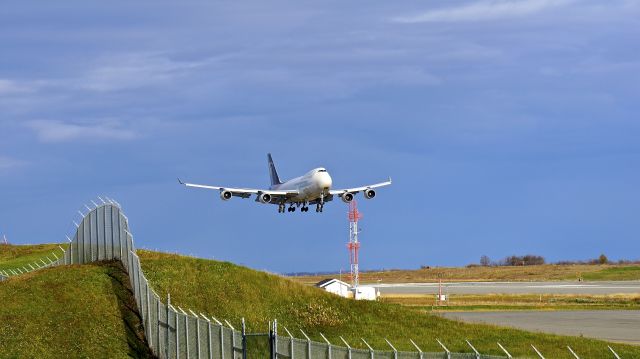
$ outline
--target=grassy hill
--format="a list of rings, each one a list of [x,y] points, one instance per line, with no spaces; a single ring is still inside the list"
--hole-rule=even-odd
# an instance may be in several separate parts
[[[501,355],[495,343],[500,342],[508,348],[512,354],[521,357],[536,357],[529,344],[534,344],[549,358],[572,358],[565,346],[569,345],[582,357],[610,357],[606,342],[591,339],[535,333],[486,325],[460,323],[444,319],[419,310],[388,303],[347,300],[289,279],[256,271],[229,263],[147,251],[138,251],[143,269],[155,290],[161,295],[171,292],[172,304],[223,319],[227,319],[238,328],[241,318],[246,318],[249,331],[265,332],[269,320],[278,319],[281,326],[285,326],[299,337],[301,328],[315,340],[322,341],[320,333],[324,334],[335,344],[341,343],[339,336],[343,336],[353,347],[363,347],[359,338],[364,338],[377,349],[389,349],[383,338],[387,338],[400,350],[413,350],[407,338],[412,338],[426,351],[442,351],[434,339],[439,338],[445,342],[452,351],[469,352],[464,340],[468,339],[483,353]],[[626,345],[610,344],[623,357],[640,357],[640,347]]]
[[[138,315],[131,309],[136,307],[132,298],[126,275],[117,263],[102,263],[92,265],[72,266],[51,268],[15,277],[0,283],[0,358],[115,358],[148,357],[149,352],[141,334],[141,326]],[[33,248],[19,248],[19,252],[25,253],[27,258],[42,249],[50,250],[46,245]]]
[[[636,264],[622,265],[616,264],[594,265],[563,265],[545,264],[547,265],[485,267],[481,266],[465,267],[437,267],[406,270],[366,271],[360,273],[360,279],[362,283],[375,283],[380,280],[385,283],[436,282],[440,279],[447,281],[545,281],[576,280],[580,278],[587,280],[640,280],[640,265]],[[316,283],[320,280],[327,277],[327,275],[310,275],[306,276],[292,276],[291,278],[306,284]]]
[[[33,263],[47,256],[53,260],[56,259],[50,254],[54,251],[59,257],[62,252],[59,247],[60,246],[66,249],[66,244],[62,245],[57,243],[49,244],[23,245],[4,244],[4,243],[0,245],[0,270],[12,269],[26,267],[29,269],[28,264]]]

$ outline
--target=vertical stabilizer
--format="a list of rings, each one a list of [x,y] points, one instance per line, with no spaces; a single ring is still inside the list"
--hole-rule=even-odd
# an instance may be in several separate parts
[[[268,157],[268,162],[270,174],[271,184],[271,186],[282,184],[277,173],[271,154],[269,152]]]

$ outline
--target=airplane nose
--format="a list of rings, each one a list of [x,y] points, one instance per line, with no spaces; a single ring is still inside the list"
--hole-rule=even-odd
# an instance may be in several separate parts
[[[320,177],[319,175],[318,182],[318,184],[321,189],[330,188],[332,184],[332,180],[329,174],[327,173],[322,173]]]

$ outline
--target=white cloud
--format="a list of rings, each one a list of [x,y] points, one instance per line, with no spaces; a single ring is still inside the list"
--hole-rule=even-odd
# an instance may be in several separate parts
[[[108,120],[97,123],[73,123],[51,120],[35,120],[27,122],[27,126],[33,130],[42,142],[65,142],[77,140],[83,140],[87,141],[98,140],[131,140],[138,137],[136,133],[132,130],[124,127],[119,121]]]
[[[18,83],[18,82],[6,79],[0,79],[0,96],[21,93],[30,92],[34,90],[34,86],[24,83]]]
[[[399,17],[394,18],[393,21],[404,23],[441,22],[456,22],[507,19],[535,14],[552,8],[559,7],[574,2],[573,0],[493,0],[491,1],[483,1],[456,7],[445,8],[426,12],[421,14],[411,16]]]
[[[23,161],[19,160],[9,157],[0,155],[0,174],[6,173],[9,170],[11,170],[24,165],[27,164]]]
[[[82,80],[81,87],[98,91],[107,91],[148,86],[170,81],[176,77],[180,76],[209,63],[216,59],[208,59],[202,62],[188,61],[176,61],[162,55],[142,53],[133,53],[110,58],[90,71]]]

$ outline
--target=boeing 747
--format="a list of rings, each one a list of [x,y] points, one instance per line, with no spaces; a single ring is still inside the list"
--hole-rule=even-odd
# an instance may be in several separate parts
[[[265,204],[277,204],[279,213],[284,213],[286,206],[288,212],[295,212],[297,207],[301,207],[301,212],[307,212],[310,205],[316,204],[316,212],[322,212],[325,203],[333,200],[335,196],[339,197],[343,202],[348,203],[352,201],[357,193],[362,192],[366,199],[373,199],[376,195],[375,188],[391,185],[391,178],[387,181],[362,187],[331,190],[332,179],[325,168],[316,168],[299,177],[283,182],[279,178],[271,154],[267,155],[271,181],[271,186],[267,189],[236,188],[186,183],[178,179],[180,184],[190,187],[219,190],[221,200],[228,200],[234,197],[249,198],[253,195],[257,195],[255,201]]]

